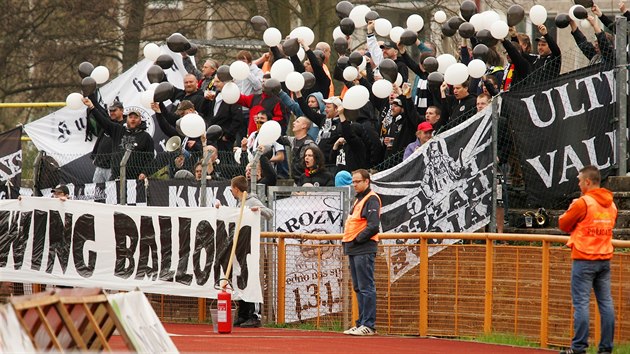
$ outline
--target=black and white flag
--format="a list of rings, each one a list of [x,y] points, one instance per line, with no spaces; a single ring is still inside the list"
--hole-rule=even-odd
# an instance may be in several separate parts
[[[492,189],[492,156],[491,133],[492,123],[490,109],[486,109],[463,123],[431,139],[400,164],[391,169],[379,173],[373,176],[372,189],[381,197],[382,203],[381,227],[383,232],[474,232],[490,221]],[[394,281],[407,271],[418,264],[419,260],[413,249],[403,246],[403,240],[395,240],[401,247],[389,248],[390,277]],[[457,240],[440,240],[435,243],[453,244]],[[430,255],[440,251],[442,247],[431,247]]]
[[[22,160],[21,138],[22,132],[21,126],[0,134],[0,199],[14,199],[19,196],[21,184]]]
[[[617,160],[615,155],[616,133],[613,122],[615,97],[614,88],[616,84],[613,70],[603,71],[601,66],[590,66],[563,75],[543,85],[507,93],[503,98],[502,116],[506,118],[513,134],[523,174],[529,205],[533,207],[555,207],[571,198],[571,194],[578,191],[576,180],[579,170],[586,165],[593,165],[599,168],[603,178],[610,173]]]

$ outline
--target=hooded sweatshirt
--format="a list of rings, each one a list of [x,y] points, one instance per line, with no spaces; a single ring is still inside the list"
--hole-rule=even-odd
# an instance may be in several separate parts
[[[576,228],[577,224],[585,218],[587,213],[587,205],[583,198],[578,198],[571,204],[569,208],[559,219],[559,228],[563,231],[570,233]],[[591,197],[603,207],[608,208],[613,204],[613,196],[612,192],[604,188],[598,188],[587,192],[584,194]],[[613,255],[597,255],[585,254],[579,251],[576,247],[572,247],[571,259],[584,259],[593,260],[610,259]]]

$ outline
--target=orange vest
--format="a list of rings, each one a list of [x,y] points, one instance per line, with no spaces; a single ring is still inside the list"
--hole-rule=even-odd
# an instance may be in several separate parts
[[[567,246],[579,252],[579,259],[608,259],[612,258],[613,249],[612,242],[612,232],[617,216],[617,208],[613,202],[609,207],[604,207],[597,203],[594,198],[586,194],[581,198],[585,201],[587,208],[587,212],[585,218],[579,222],[571,234]]]
[[[355,200],[353,207],[352,212],[349,216],[346,222],[344,234],[342,242],[350,242],[354,240],[360,232],[366,228],[367,224],[367,219],[361,217],[361,213],[363,209],[364,205],[368,198],[372,196],[376,196],[379,202],[379,216],[380,214],[380,207],[382,204],[379,196],[375,192],[371,191],[360,200]],[[371,237],[371,241],[372,240],[379,242],[378,234]]]

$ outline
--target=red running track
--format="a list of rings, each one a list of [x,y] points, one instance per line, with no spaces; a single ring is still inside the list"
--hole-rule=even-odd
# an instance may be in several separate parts
[[[170,324],[164,323],[164,327],[181,353],[340,353],[347,354],[358,353],[362,354],[375,353],[420,353],[443,354],[459,353],[474,354],[501,354],[505,353],[516,354],[548,354],[556,351],[499,345],[495,345],[456,340],[444,339],[379,335],[367,337],[356,337],[334,332],[325,332],[289,329],[269,328],[234,328],[231,334],[214,334],[212,325],[186,324]],[[122,341],[118,338],[112,338],[113,346],[119,349],[123,349]]]

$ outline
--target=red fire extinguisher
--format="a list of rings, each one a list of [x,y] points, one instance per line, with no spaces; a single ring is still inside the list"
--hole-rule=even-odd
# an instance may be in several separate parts
[[[227,334],[231,333],[232,329],[231,293],[231,289],[228,289],[229,282],[225,286],[218,288],[219,291],[217,297],[217,318],[212,320],[216,320],[217,322],[218,333],[223,334]]]

